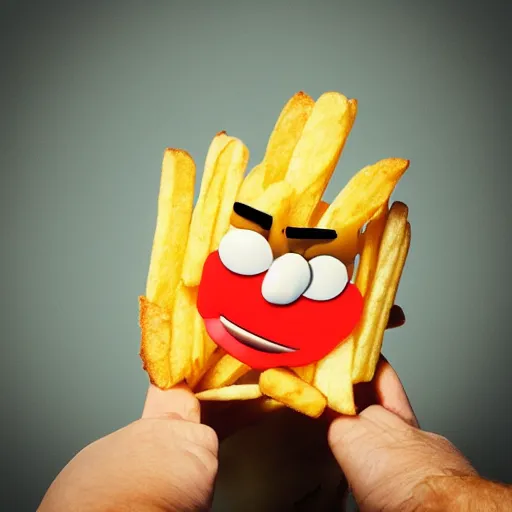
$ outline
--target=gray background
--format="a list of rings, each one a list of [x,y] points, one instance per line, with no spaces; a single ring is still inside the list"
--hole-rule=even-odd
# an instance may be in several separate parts
[[[222,128],[244,140],[251,151],[251,165],[259,161],[275,119],[289,96],[301,89],[316,97],[326,90],[336,90],[359,100],[360,114],[326,198],[330,200],[356,170],[385,156],[402,156],[413,162],[393,196],[409,204],[414,241],[398,297],[409,320],[404,328],[388,334],[384,351],[401,376],[424,428],[445,434],[463,450],[485,476],[512,481],[512,416],[510,401],[512,355],[509,290],[511,279],[509,143],[510,139],[509,78],[510,12],[497,2],[322,1],[218,2],[4,2],[1,9],[0,192],[2,300],[1,310],[2,476],[1,509],[33,511],[48,485],[73,454],[89,442],[135,419],[140,414],[147,382],[138,358],[137,296],[143,292],[153,234],[161,157],[166,146],[188,149],[201,169],[211,137]],[[265,447],[277,453],[281,440],[257,450],[245,442],[262,434],[249,431],[223,448],[217,510],[266,510],[292,492],[287,486],[294,469],[285,459],[265,470]],[[251,460],[245,464],[233,460],[235,446]]]

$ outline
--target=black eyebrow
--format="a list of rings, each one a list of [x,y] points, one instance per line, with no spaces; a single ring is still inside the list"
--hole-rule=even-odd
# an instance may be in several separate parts
[[[239,216],[256,224],[265,230],[270,230],[272,225],[273,220],[272,216],[266,213],[260,211],[248,205],[239,202],[235,202],[233,207],[233,211]]]
[[[295,239],[318,240],[333,240],[337,238],[337,234],[335,230],[331,229],[319,228],[312,228],[290,227],[285,228],[285,234],[288,239]]]

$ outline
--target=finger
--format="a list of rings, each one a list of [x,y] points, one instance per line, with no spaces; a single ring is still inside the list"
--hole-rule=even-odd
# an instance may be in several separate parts
[[[164,417],[171,418],[177,418],[198,423],[200,422],[200,405],[193,393],[185,384],[180,384],[168,390],[162,390],[150,383],[142,415],[142,418],[160,418]]]
[[[409,399],[398,375],[382,354],[373,380],[376,397],[376,402],[395,414],[412,426],[419,427],[419,423],[410,403]]]
[[[361,383],[354,385],[354,398],[357,410],[360,413],[372,405],[380,405],[398,416],[412,426],[419,427],[418,422],[409,400],[401,382],[396,372],[385,358],[381,354],[374,377],[371,382],[365,383]]]
[[[357,479],[359,474],[364,474],[363,468],[365,467],[365,453],[378,441],[374,431],[376,426],[370,420],[360,415],[357,416],[338,416],[330,425],[328,431],[328,443],[332,452],[340,467],[347,479],[352,485]]]
[[[393,305],[390,311],[389,316],[388,323],[386,329],[391,329],[395,328],[400,327],[405,324],[406,319],[403,311],[401,307],[397,305]]]

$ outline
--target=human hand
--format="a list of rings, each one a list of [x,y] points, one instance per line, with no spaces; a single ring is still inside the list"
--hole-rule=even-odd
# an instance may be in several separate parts
[[[213,429],[200,423],[200,404],[190,390],[184,386],[178,386],[166,392],[150,385],[141,419],[91,444],[76,455],[62,471],[50,487],[39,508],[40,512],[63,510],[70,511],[120,511],[135,510],[143,512],[162,511],[177,511],[181,512],[207,510],[210,506],[218,465],[218,439]]]
[[[379,404],[367,406],[357,417],[338,417],[330,425],[328,437],[329,444],[350,485],[354,497],[361,511],[399,510],[404,512],[422,510],[444,510],[449,508],[428,508],[427,501],[433,503],[432,482],[446,481],[446,477],[460,477],[456,482],[469,478],[475,480],[477,473],[465,457],[444,437],[420,430],[415,416],[398,376],[387,361],[381,359],[373,383],[356,385],[357,391],[356,398],[363,406],[368,403]]]

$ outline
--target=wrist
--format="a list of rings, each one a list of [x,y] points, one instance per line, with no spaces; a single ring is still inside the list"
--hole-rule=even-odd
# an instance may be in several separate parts
[[[413,489],[413,495],[414,501],[422,506],[422,510],[429,512],[443,512],[447,510],[455,512],[485,510],[489,512],[503,510],[506,505],[512,506],[512,486],[502,484],[485,479],[478,476],[433,476],[427,478]]]

